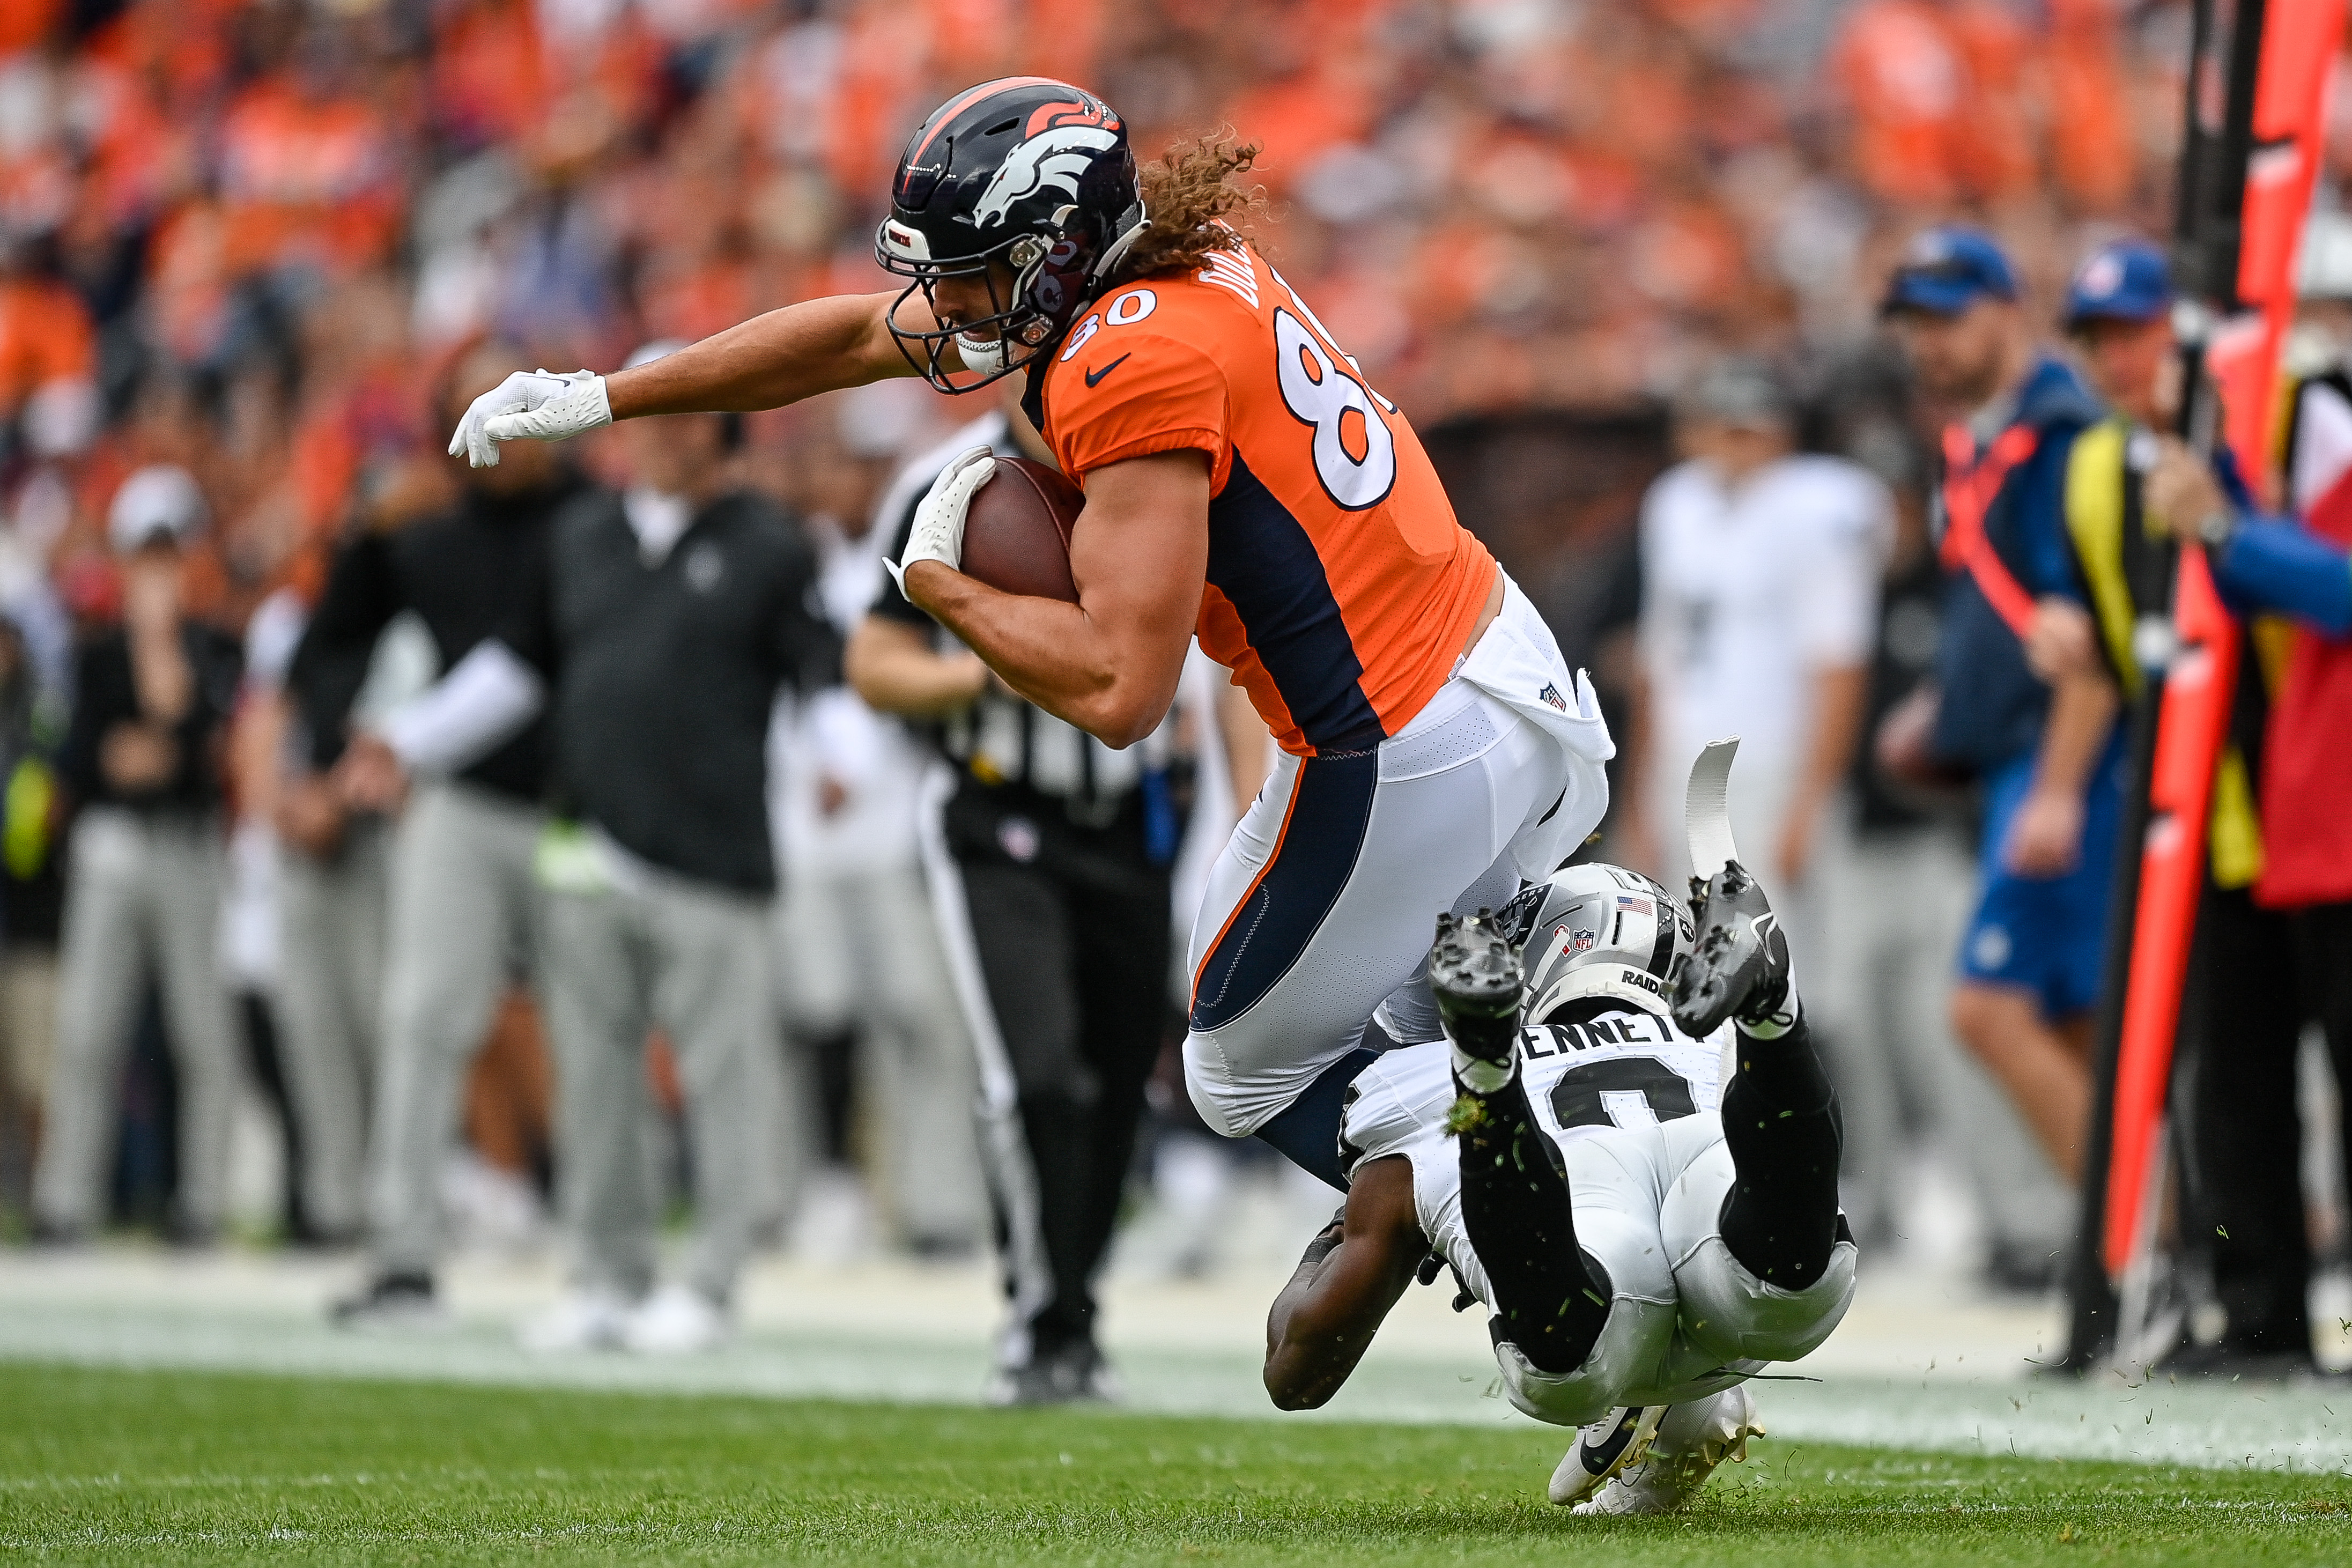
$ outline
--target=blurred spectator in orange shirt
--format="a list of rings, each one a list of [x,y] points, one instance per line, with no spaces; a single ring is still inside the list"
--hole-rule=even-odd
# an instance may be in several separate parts
[[[223,262],[233,278],[260,271],[302,271],[338,277],[385,257],[401,215],[401,166],[376,111],[349,92],[345,61],[331,28],[316,25],[299,37],[288,70],[260,80],[242,93],[222,125],[219,180],[227,227]]]
[[[1944,12],[1946,25],[1959,51],[1967,74],[1961,110],[1948,156],[1964,191],[1979,201],[1997,206],[2028,194],[2037,179],[2036,117],[2026,80],[2032,52],[2039,43],[2011,7],[1997,0],[1958,0]]]
[[[1948,32],[1942,11],[1925,0],[1865,0],[1850,14],[1837,48],[1836,73],[1855,116],[1853,160],[1859,176],[1874,195],[1900,206],[1935,206],[1949,202],[1958,188],[1950,157],[1969,86],[1966,58]]]
[[[91,322],[79,297],[65,283],[30,268],[31,245],[0,238],[0,422],[13,422],[24,416],[37,397],[84,403],[94,395],[93,380],[95,366]],[[58,444],[78,450],[94,431],[98,411],[58,408],[56,416],[71,419],[80,434]]]
[[[2060,187],[2080,211],[2113,214],[2123,209],[2132,195],[2136,172],[2128,108],[2122,78],[2117,6],[2110,0],[2052,0],[2053,28],[2048,62],[2052,168]]]

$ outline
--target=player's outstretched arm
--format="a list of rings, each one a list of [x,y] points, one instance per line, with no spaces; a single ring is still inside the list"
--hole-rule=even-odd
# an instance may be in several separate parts
[[[584,370],[560,375],[544,372],[518,372],[473,403],[460,421],[447,448],[453,456],[464,452],[475,468],[497,466],[499,444],[512,439],[565,439],[623,418],[697,412],[748,412],[779,406],[816,395],[916,373],[888,330],[893,294],[829,296],[774,310],[647,363],[604,377]],[[904,308],[920,317],[923,328],[931,325],[928,307],[910,300]]]
[[[1264,1382],[1276,1406],[1285,1409],[1318,1408],[1336,1394],[1363,1356],[1385,1316],[1410,1284],[1430,1247],[1415,1211],[1411,1163],[1400,1155],[1367,1162],[1357,1171],[1342,1214],[1310,1244],[1294,1277],[1278,1296],[1270,1312]]]
[[[1154,730],[1172,705],[1205,585],[1210,481],[1205,455],[1187,448],[1109,464],[1086,476],[1086,505],[1073,529],[1070,561],[1080,603],[1004,594],[953,569],[939,558],[909,558],[903,579],[908,598],[951,630],[1016,692],[1114,748],[1132,744]]]
[[[698,412],[748,412],[777,407],[820,394],[916,373],[887,329],[887,316],[896,294],[827,297],[786,306],[753,318],[661,358],[606,378],[614,419]],[[908,300],[907,310],[927,317],[928,312],[919,300]]]

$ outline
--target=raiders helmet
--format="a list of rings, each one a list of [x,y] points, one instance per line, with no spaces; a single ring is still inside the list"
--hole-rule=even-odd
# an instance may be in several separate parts
[[[970,88],[935,110],[914,134],[897,166],[890,209],[876,234],[876,259],[888,272],[913,279],[892,306],[888,325],[901,350],[935,387],[950,393],[973,390],[1023,366],[1059,335],[1146,226],[1135,162],[1122,119],[1108,106],[1078,88],[1049,79],[1018,76]],[[918,331],[902,327],[898,316],[919,289],[928,301],[940,277],[988,277],[993,313],[950,328]],[[940,358],[950,342],[977,381],[951,384]],[[990,263],[1002,259],[1013,272],[1009,291],[1001,291]]]
[[[1696,924],[1687,904],[1648,878],[1616,866],[1590,863],[1568,866],[1522,890],[1495,916],[1505,935],[1521,947],[1526,978],[1522,1017],[1528,1024],[1544,1024],[1569,1003],[1605,992],[1622,994],[1633,987],[1661,997],[1679,959],[1694,951]]]

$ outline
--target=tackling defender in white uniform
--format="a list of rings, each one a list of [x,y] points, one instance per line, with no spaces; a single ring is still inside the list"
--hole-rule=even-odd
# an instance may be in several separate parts
[[[1573,866],[1530,888],[1496,916],[1441,917],[1430,973],[1448,1037],[1382,1054],[1350,1082],[1337,1136],[1351,1184],[1347,1205],[1312,1246],[1270,1313],[1266,1386],[1284,1407],[1321,1405],[1346,1380],[1403,1288],[1444,1262],[1492,1315],[1489,1324],[1508,1398],[1533,1418],[1584,1429],[1551,1479],[1551,1500],[1590,1513],[1648,1513],[1678,1508],[1759,1427],[1745,1381],[1766,1364],[1810,1353],[1841,1321],[1852,1295],[1856,1251],[1836,1206],[1838,1123],[1834,1097],[1813,1053],[1789,975],[1787,951],[1759,888],[1733,858],[1720,807],[1732,747],[1718,744],[1693,769],[1693,863],[1712,871],[1696,931],[1683,903],[1650,879],[1609,865]]]

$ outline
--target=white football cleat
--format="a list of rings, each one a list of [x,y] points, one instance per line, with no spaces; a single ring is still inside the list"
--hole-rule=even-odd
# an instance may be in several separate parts
[[[580,1288],[568,1290],[554,1305],[526,1321],[517,1334],[522,1349],[536,1354],[554,1354],[618,1348],[631,1308],[616,1292],[602,1288]]]
[[[1649,1515],[1674,1512],[1686,1507],[1721,1461],[1745,1461],[1747,1438],[1765,1434],[1756,1416],[1754,1400],[1744,1384],[1707,1397],[1668,1407],[1655,1427],[1654,1439],[1640,1459],[1622,1465],[1597,1495],[1571,1510],[1578,1515]]]
[[[699,1291],[685,1285],[672,1284],[658,1289],[625,1318],[621,1332],[622,1348],[639,1354],[675,1355],[698,1353],[716,1349],[730,1337],[730,1326],[724,1310]]]
[[[1664,1406],[1613,1407],[1606,1416],[1580,1429],[1577,1440],[1557,1468],[1547,1491],[1552,1503],[1566,1506],[1582,1503],[1628,1464],[1638,1463],[1654,1439],[1660,1423],[1669,1407]]]

